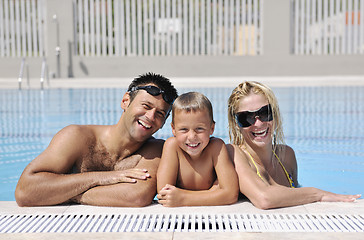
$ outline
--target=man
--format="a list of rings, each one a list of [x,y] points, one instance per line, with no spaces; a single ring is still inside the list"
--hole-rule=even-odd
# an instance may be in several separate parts
[[[156,193],[156,174],[164,141],[151,137],[156,131],[162,127],[169,114],[173,101],[177,96],[177,92],[168,79],[158,74],[147,73],[133,80],[121,101],[122,114],[117,124],[113,125],[71,125],[64,128],[55,135],[48,147],[25,168],[20,178],[15,191],[15,197],[19,206],[35,206],[54,205],[63,203],[74,202],[85,204],[103,206],[138,207],[149,205],[152,201]]]

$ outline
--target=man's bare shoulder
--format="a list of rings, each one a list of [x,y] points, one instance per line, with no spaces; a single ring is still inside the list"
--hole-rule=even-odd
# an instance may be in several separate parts
[[[67,147],[70,151],[70,149],[76,149],[74,150],[79,151],[82,149],[87,149],[86,146],[91,144],[95,142],[97,137],[96,136],[96,132],[95,127],[97,126],[87,125],[70,125],[60,130],[53,138],[50,145],[51,147],[54,146],[58,148],[61,146]]]
[[[80,139],[85,139],[89,140],[94,139],[98,137],[98,132],[104,128],[106,128],[106,126],[98,125],[70,125],[68,126],[67,126],[57,133],[57,135],[64,135],[70,137],[76,137]]]
[[[72,135],[79,135],[83,136],[86,135],[91,134],[92,128],[90,128],[90,125],[77,125],[73,124],[75,125],[69,125],[63,128],[59,133],[59,134]]]
[[[157,139],[152,137],[153,138],[148,139],[143,145],[137,152],[143,155],[143,157],[147,159],[153,158],[160,158],[162,153],[163,146],[165,142],[165,141],[161,139]]]

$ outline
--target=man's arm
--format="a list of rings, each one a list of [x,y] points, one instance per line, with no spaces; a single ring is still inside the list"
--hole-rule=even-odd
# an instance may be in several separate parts
[[[19,206],[39,206],[60,204],[66,202],[91,188],[100,185],[104,185],[113,184],[121,182],[134,182],[136,178],[144,179],[145,173],[139,170],[131,171],[105,172],[90,172],[75,174],[68,174],[77,160],[87,151],[89,142],[89,136],[86,127],[73,125],[65,128],[55,135],[47,149],[31,162],[25,169],[18,182],[15,192],[15,197]]]
[[[76,161],[82,155],[83,129],[79,126],[68,126],[55,135],[46,150],[33,160],[24,170],[18,182],[15,192],[15,197],[19,206],[27,206],[52,205],[62,203],[81,192],[86,190],[95,184],[92,179],[91,174],[86,178],[80,175],[71,177],[68,173]]]
[[[139,169],[143,169],[147,171],[148,175],[147,179],[140,179],[133,183],[121,183],[105,186],[98,186],[90,189],[77,197],[77,201],[83,204],[103,206],[126,207],[141,207],[149,205],[152,201],[156,194],[157,181],[156,178],[157,170],[159,163],[163,145],[163,141],[154,139],[149,141],[148,142],[139,153],[143,156],[142,158],[135,168]]]

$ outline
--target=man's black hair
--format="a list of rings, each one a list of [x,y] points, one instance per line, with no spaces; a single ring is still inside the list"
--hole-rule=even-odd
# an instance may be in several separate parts
[[[131,92],[130,91],[133,87],[140,86],[144,86],[149,84],[153,84],[165,92],[166,95],[171,97],[175,100],[178,96],[177,90],[175,88],[171,83],[169,79],[159,74],[151,73],[153,72],[148,72],[148,73],[140,75],[132,81],[128,88],[128,93],[129,91],[130,93],[130,99],[131,101],[135,98],[137,90],[136,92]]]

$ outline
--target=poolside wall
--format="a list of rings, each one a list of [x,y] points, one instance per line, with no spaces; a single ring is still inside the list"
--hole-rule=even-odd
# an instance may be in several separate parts
[[[253,40],[256,48],[253,53],[249,50],[245,53],[224,49],[216,54],[201,51],[178,55],[165,53],[161,54],[129,54],[126,49],[125,54],[101,55],[88,55],[86,51],[80,52],[80,42],[83,47],[79,28],[86,26],[74,24],[80,21],[79,15],[80,11],[78,7],[86,2],[73,0],[37,0],[37,6],[45,6],[37,17],[43,17],[44,21],[38,33],[42,31],[43,51],[38,48],[39,55],[34,53],[30,56],[24,53],[6,56],[3,42],[0,48],[0,78],[18,78],[21,61],[24,56],[29,67],[29,73],[31,77],[40,77],[43,57],[45,57],[48,68],[52,76],[61,78],[112,77],[132,77],[147,71],[155,71],[169,76],[182,77],[217,76],[283,76],[364,75],[364,52],[363,27],[363,0],[325,1],[332,5],[343,2],[339,11],[333,8],[329,9],[319,9],[324,0],[295,0],[211,1],[221,7],[232,6],[238,2],[243,6],[250,6],[253,10],[248,14],[253,20],[247,19],[247,25],[254,27],[257,34]],[[1,21],[1,37],[5,36],[6,24],[11,27],[11,22]],[[345,36],[335,37],[332,29],[339,29],[343,30]],[[196,10],[199,5],[196,1],[190,1],[189,11]],[[308,15],[313,8],[315,12],[323,12],[322,16]],[[135,0],[128,3],[145,4],[145,0]],[[307,35],[318,36],[319,40],[308,40]],[[311,30],[306,26],[314,26],[319,29],[319,33]],[[338,18],[340,14],[345,23],[340,25]],[[9,6],[12,1],[2,0],[0,4],[8,2]],[[312,47],[321,44],[326,44],[320,48]],[[1,12],[0,18],[5,17],[5,12]],[[313,41],[317,42],[310,46],[306,44]],[[168,1],[162,0],[160,6]],[[129,6],[131,10],[136,11],[133,6]],[[108,4],[109,1],[99,1]],[[335,49],[331,46],[337,45]]]

